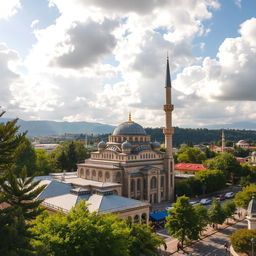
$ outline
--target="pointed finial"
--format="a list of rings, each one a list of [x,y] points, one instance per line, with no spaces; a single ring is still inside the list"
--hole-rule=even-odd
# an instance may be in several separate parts
[[[165,87],[171,87],[171,79],[170,75],[169,62],[169,55],[167,51],[167,59],[166,70],[166,74]]]
[[[128,122],[133,122],[131,118],[131,112],[129,112],[128,118]]]

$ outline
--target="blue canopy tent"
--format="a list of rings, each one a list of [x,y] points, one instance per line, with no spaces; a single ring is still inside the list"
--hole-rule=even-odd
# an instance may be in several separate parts
[[[152,213],[149,215],[153,220],[158,221],[164,220],[168,215],[168,212],[166,211],[158,211],[160,212]]]

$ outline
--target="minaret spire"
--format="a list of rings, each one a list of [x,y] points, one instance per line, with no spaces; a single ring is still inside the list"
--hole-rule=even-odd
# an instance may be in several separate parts
[[[225,138],[224,133],[224,129],[222,129],[222,142],[221,146],[222,152],[224,152],[225,144]]]
[[[169,58],[167,54],[166,78],[165,83],[165,97],[166,99],[164,107],[165,115],[165,127],[163,130],[163,132],[165,136],[165,146],[166,150],[165,161],[165,168],[167,171],[167,185],[168,195],[167,193],[168,200],[173,200],[174,196],[174,165],[172,147],[172,138],[174,131],[173,127],[172,126],[172,112],[174,108],[171,97],[171,79],[169,65]]]
[[[170,72],[169,65],[169,61],[168,52],[167,55],[167,61],[166,70],[166,74],[165,87],[171,87],[171,81]]]

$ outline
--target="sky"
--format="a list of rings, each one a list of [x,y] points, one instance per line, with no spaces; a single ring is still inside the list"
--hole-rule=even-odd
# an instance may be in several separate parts
[[[132,119],[146,127],[164,127],[164,114],[163,110],[165,73],[167,51],[169,55],[172,81],[172,98],[174,106],[173,125],[181,127],[203,127],[238,122],[254,122],[256,117],[256,0],[107,0],[0,0],[0,105],[6,112],[5,117],[18,117],[24,120],[86,121],[117,125],[127,120],[128,112],[132,112]]]

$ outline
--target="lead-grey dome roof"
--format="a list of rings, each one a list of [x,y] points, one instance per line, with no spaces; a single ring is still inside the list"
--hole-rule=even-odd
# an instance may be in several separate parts
[[[131,143],[130,142],[126,140],[126,141],[122,143],[121,147],[123,148],[121,149],[128,149],[132,147]]]
[[[114,131],[113,130],[113,135],[146,135],[146,133],[142,126],[134,122],[128,121],[126,122],[125,122],[116,127]]]
[[[160,143],[156,141],[151,144],[154,149],[160,148]]]
[[[99,148],[103,148],[107,145],[106,144],[103,140],[99,142],[97,147]]]

